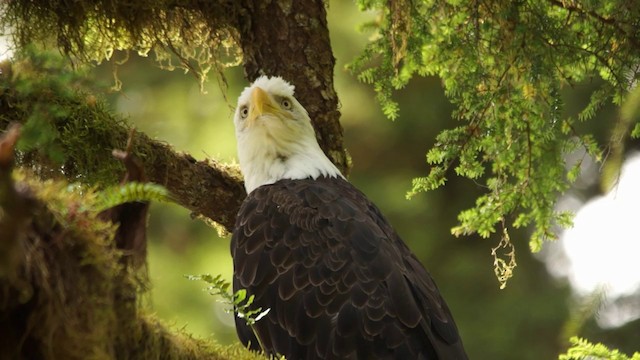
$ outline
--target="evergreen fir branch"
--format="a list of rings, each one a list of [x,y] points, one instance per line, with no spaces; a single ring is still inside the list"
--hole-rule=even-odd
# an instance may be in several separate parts
[[[606,89],[602,88],[593,92],[591,95],[590,101],[587,105],[578,115],[578,119],[581,121],[585,121],[593,118],[596,114],[598,110],[604,106],[607,101],[611,100],[611,89]]]
[[[456,108],[452,116],[465,124],[438,134],[435,145],[427,152],[427,162],[432,166],[429,174],[415,179],[407,197],[442,186],[451,172],[474,181],[486,189],[486,193],[479,197],[474,207],[460,213],[458,225],[451,230],[456,235],[478,234],[484,238],[496,234],[502,221],[507,222],[503,228],[533,226],[529,244],[532,251],[538,251],[546,240],[556,239],[556,225],[571,225],[571,214],[554,211],[557,197],[580,175],[581,166],[566,163],[564,155],[580,146],[597,162],[603,162],[603,146],[591,134],[578,131],[577,122],[591,121],[606,104],[632,103],[626,95],[635,80],[629,78],[629,69],[636,69],[640,50],[633,25],[638,14],[613,10],[623,5],[620,1],[592,2],[577,7],[559,2],[545,3],[531,1],[478,3],[463,1],[394,2],[391,6],[385,2],[361,0],[361,9],[378,10],[381,19],[374,23],[376,35],[359,58],[349,66],[361,81],[372,84],[385,115],[391,119],[398,118],[400,110],[392,95],[415,76],[436,75],[441,79],[445,93]],[[589,101],[576,118],[565,115],[560,87],[601,78]],[[616,142],[629,135],[640,136],[640,125],[628,126]]]

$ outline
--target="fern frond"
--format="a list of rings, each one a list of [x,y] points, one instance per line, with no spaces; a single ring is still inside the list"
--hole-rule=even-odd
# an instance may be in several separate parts
[[[166,188],[160,185],[152,183],[130,182],[126,184],[110,187],[97,193],[96,203],[94,209],[99,212],[125,203],[134,202],[141,202],[150,201],[165,202],[169,201],[169,194]]]
[[[254,307],[253,304],[255,298],[253,294],[248,296],[246,289],[240,289],[234,293],[228,292],[232,285],[219,274],[215,276],[209,274],[199,275],[200,276],[188,275],[184,276],[190,280],[203,281],[209,285],[204,289],[214,296],[219,296],[222,298],[221,302],[229,306],[226,312],[234,312],[238,318],[244,319],[246,323],[252,330],[258,341],[261,348],[264,349],[263,343],[259,335],[255,330],[254,326],[256,322],[260,320],[270,312],[270,308],[264,310],[260,307]]]

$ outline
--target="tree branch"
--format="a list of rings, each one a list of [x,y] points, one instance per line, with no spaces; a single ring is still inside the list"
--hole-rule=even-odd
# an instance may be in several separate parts
[[[566,10],[570,13],[575,13],[592,18],[603,24],[611,27],[620,34],[623,39],[627,39],[635,48],[640,47],[640,42],[635,34],[631,31],[625,30],[618,19],[603,16],[592,10],[586,9],[580,5],[558,0],[547,0],[552,5]]]
[[[139,134],[137,141],[141,143],[133,148],[142,147],[155,159],[151,162],[145,162],[145,170],[150,181],[164,185],[171,193],[177,203],[199,215],[207,217],[224,226],[226,230],[231,231],[234,224],[236,215],[246,194],[240,174],[237,169],[213,160],[197,161],[190,154],[176,152],[168,145],[149,139],[145,134]],[[141,158],[146,154],[140,153]]]
[[[30,166],[37,166],[42,173],[47,172],[48,176],[62,175],[72,179],[93,179],[89,183],[111,185],[122,175],[112,169],[124,169],[111,155],[113,149],[125,148],[130,128],[123,120],[110,113],[101,103],[89,102],[80,94],[74,94],[70,98],[51,93],[43,94],[22,94],[11,87],[10,72],[5,69],[5,74],[0,75],[0,83],[5,90],[0,93],[0,128],[5,129],[11,120],[24,124],[33,114],[33,101],[39,102],[40,106],[62,105],[66,111],[65,116],[47,119],[58,134],[66,159],[63,167],[29,154],[39,150],[28,151],[21,160]],[[149,181],[163,185],[168,189],[176,203],[190,210],[197,215],[202,215],[220,224],[230,231],[233,227],[236,214],[246,194],[238,169],[213,160],[197,161],[191,155],[175,151],[170,145],[151,139],[143,133],[137,133],[134,141],[133,152],[141,159]]]

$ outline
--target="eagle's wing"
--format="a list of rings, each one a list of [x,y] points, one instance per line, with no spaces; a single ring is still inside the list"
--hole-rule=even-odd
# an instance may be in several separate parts
[[[256,297],[253,306],[271,309],[267,316],[254,325],[255,332],[268,353],[285,355],[289,359],[341,358],[366,359],[467,359],[453,319],[432,278],[400,239],[376,207],[360,192],[343,179],[321,179],[315,180],[284,180],[255,189],[245,201],[239,213],[231,244],[234,266],[234,290],[243,288]],[[257,349],[257,339],[241,318],[235,321],[241,341]]]

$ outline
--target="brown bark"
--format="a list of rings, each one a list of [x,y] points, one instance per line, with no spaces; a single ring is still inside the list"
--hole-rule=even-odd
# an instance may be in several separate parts
[[[214,160],[198,161],[188,154],[175,152],[170,146],[150,139],[144,135],[143,140],[156,157],[153,163],[146,163],[145,167],[148,177],[151,181],[165,186],[170,192],[177,203],[190,210],[196,215],[202,215],[224,226],[228,231],[232,231],[237,212],[246,195],[242,180],[237,173],[229,169],[229,167]]]

